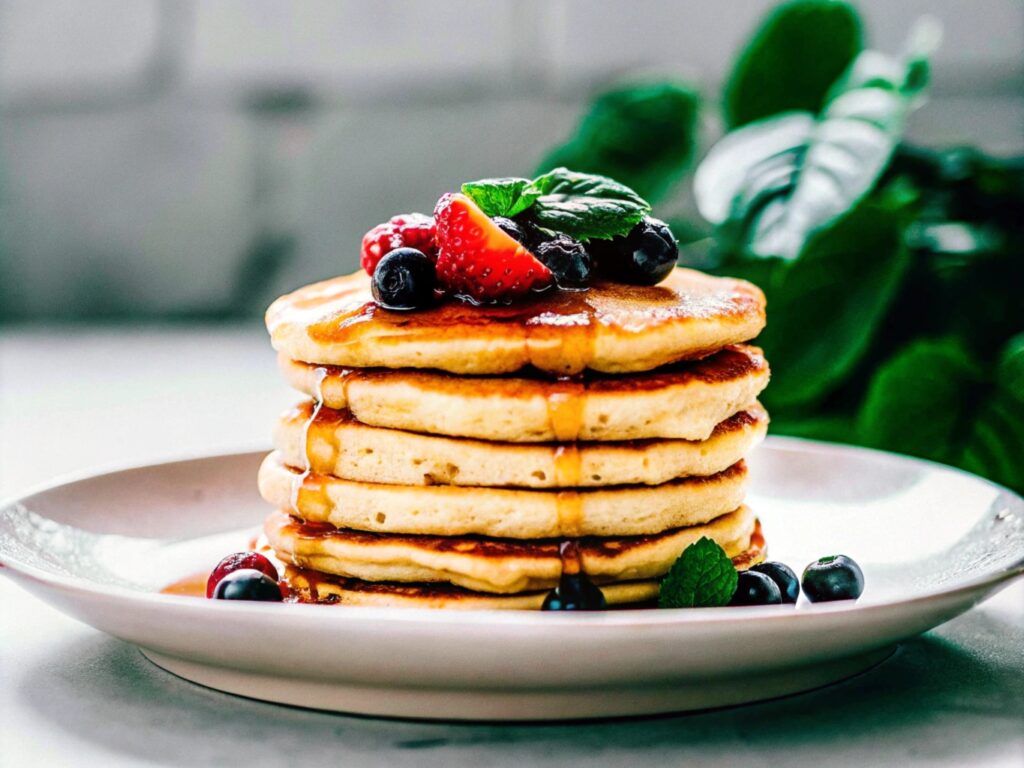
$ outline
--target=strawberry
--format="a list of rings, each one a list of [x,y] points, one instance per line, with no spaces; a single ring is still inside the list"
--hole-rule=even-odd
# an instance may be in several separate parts
[[[433,260],[436,256],[436,250],[434,221],[431,217],[416,213],[393,216],[389,221],[376,226],[365,234],[362,240],[361,257],[361,264],[364,270],[372,276],[380,259],[391,250],[402,247],[417,248]]]
[[[458,193],[442,196],[435,209],[436,237],[438,248],[437,272],[439,283],[452,293],[478,303],[497,302],[506,303],[532,290],[540,290],[553,284],[552,272],[525,247],[507,234],[468,197]]]

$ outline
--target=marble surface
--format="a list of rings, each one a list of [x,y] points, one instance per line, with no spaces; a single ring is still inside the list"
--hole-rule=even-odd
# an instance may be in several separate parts
[[[56,613],[5,579],[0,579],[0,766],[138,766],[304,765],[319,762],[346,766],[669,765],[698,760],[702,766],[846,766],[1024,766],[1024,581],[967,614],[905,645],[876,669],[836,686],[772,702],[693,715],[597,723],[550,725],[447,725],[345,717],[238,699],[186,683],[149,664],[134,648]],[[7,496],[63,473],[177,457],[192,452],[246,448],[264,444],[273,415],[294,398],[279,381],[265,338],[257,327],[183,327],[135,330],[0,329],[0,496]],[[258,642],[259,638],[234,638],[227,642]]]

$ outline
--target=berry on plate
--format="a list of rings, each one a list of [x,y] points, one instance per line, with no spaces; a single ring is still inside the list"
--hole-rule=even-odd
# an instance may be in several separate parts
[[[782,597],[778,586],[769,576],[763,573],[747,570],[739,573],[736,590],[729,604],[733,606],[748,606],[778,604],[782,603]]]
[[[551,285],[553,279],[551,271],[524,246],[504,231],[464,194],[450,192],[440,199],[434,213],[438,251],[437,272],[439,283],[452,294],[479,303],[508,302],[531,291],[543,289]]]
[[[252,569],[262,572],[277,582],[279,575],[276,568],[267,557],[257,552],[249,551],[234,553],[223,558],[212,571],[207,581],[206,592],[207,599],[213,597],[215,589],[222,579],[231,573],[245,569]]]
[[[433,218],[419,213],[412,213],[394,216],[387,222],[378,225],[366,233],[362,239],[361,256],[361,265],[366,272],[372,276],[379,262],[387,253],[398,248],[406,247],[415,248],[433,259],[436,255],[435,230]]]
[[[281,590],[277,580],[258,570],[252,569],[241,569],[226,575],[217,585],[213,594],[214,599],[279,602],[283,599]]]
[[[769,561],[752,566],[749,570],[766,575],[775,582],[780,591],[783,603],[795,604],[799,596],[800,588],[800,582],[794,571],[782,562]]]
[[[802,581],[803,591],[811,602],[820,602],[853,599],[859,598],[864,589],[864,575],[858,564],[846,555],[835,555],[822,558],[808,565],[804,571]]]
[[[424,308],[432,302],[436,281],[436,272],[434,263],[423,252],[413,248],[402,247],[389,252],[380,260],[373,274],[371,288],[374,298],[380,306],[390,310],[411,310]]]
[[[559,586],[547,595],[542,606],[543,611],[598,611],[607,609],[607,602],[601,590],[582,574],[564,574],[561,578]]]

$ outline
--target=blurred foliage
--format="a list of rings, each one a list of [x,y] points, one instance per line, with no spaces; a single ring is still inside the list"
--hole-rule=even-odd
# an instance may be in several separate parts
[[[728,126],[735,128],[760,119],[791,110],[817,113],[822,108],[827,92],[862,48],[862,34],[859,16],[848,3],[801,0],[781,5],[765,19],[760,29],[740,54],[727,81],[723,97],[723,113]]]
[[[927,80],[927,54],[936,41],[934,23],[918,25],[902,58],[861,49],[861,22],[852,5],[828,0],[793,0],[773,10],[740,53],[722,99],[725,123],[733,127],[696,170],[695,198],[711,226],[671,216],[682,243],[682,262],[752,280],[768,296],[769,324],[759,340],[773,366],[773,381],[763,398],[773,416],[772,432],[867,445],[951,463],[1024,492],[1024,160],[991,157],[974,148],[931,149],[908,145],[902,137],[906,114],[918,102]],[[599,97],[573,137],[546,160],[612,175],[659,202],[687,170],[694,142],[697,91],[666,82],[663,92],[650,82],[637,88],[625,84]],[[684,92],[693,98],[674,127],[670,109],[650,107],[658,93],[671,102]]]
[[[763,256],[797,257],[811,234],[855,206],[871,189],[888,164],[902,134],[906,118],[927,82],[927,58],[937,40],[925,25],[912,35],[907,55],[897,60],[870,49],[858,55],[829,91],[819,113],[791,111],[770,116],[732,131],[707,154],[693,181],[697,204],[703,216],[718,227],[724,246]]]
[[[813,408],[841,382],[867,354],[894,300],[909,265],[909,255],[901,240],[904,210],[869,200],[831,227],[810,238],[799,260],[772,259],[766,275],[758,260],[744,260],[725,272],[752,280],[766,292],[771,321],[758,341],[769,351],[773,380],[769,403],[779,411]]]
[[[608,176],[633,189],[650,202],[659,202],[684,174],[694,154],[700,98],[696,90],[675,82],[621,84],[599,95],[569,140],[549,152],[537,169],[538,175],[562,166],[578,171]]]

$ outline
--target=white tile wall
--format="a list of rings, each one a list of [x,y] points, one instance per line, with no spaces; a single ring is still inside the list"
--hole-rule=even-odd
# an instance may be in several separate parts
[[[297,236],[298,247],[279,275],[249,298],[254,309],[282,287],[355,267],[361,232],[396,211],[429,210],[438,193],[468,178],[500,173],[529,173],[543,149],[568,132],[588,92],[622,73],[650,69],[694,78],[714,95],[736,51],[770,3],[765,0],[731,0],[727,3],[662,0],[314,0],[288,3],[264,0],[0,0],[0,316],[90,313],[109,311],[183,312],[229,306],[235,274],[262,231]],[[914,18],[927,11],[945,21],[946,38],[936,60],[933,100],[912,119],[911,136],[920,141],[979,144],[1002,152],[1024,151],[1024,4],[1016,0],[863,0],[870,40],[887,49],[897,48]],[[253,97],[279,89],[304,96],[308,108],[285,119],[260,116],[250,107]]]
[[[368,86],[405,81],[421,82],[451,77],[462,79],[470,69],[478,76],[503,76],[516,46],[516,17],[532,11],[532,3],[484,2],[477,0],[447,0],[443,2],[410,2],[406,0],[312,0],[297,5],[273,0],[227,0],[196,5],[195,38],[186,62],[187,83],[205,86],[306,82],[326,89],[365,91]]]
[[[4,218],[0,228],[7,236],[7,274],[0,289],[11,313],[44,308],[49,315],[66,316],[81,312],[104,315],[140,309],[161,313],[222,304],[229,296],[239,256],[255,226],[250,210],[252,130],[245,120],[232,112],[190,109],[187,104],[166,101],[110,112],[22,116],[4,121],[2,130]]]
[[[70,85],[103,84],[139,76],[156,44],[160,19],[157,0],[92,0],[88,2],[19,0],[0,3],[0,92],[9,95],[41,88],[66,88]]]

